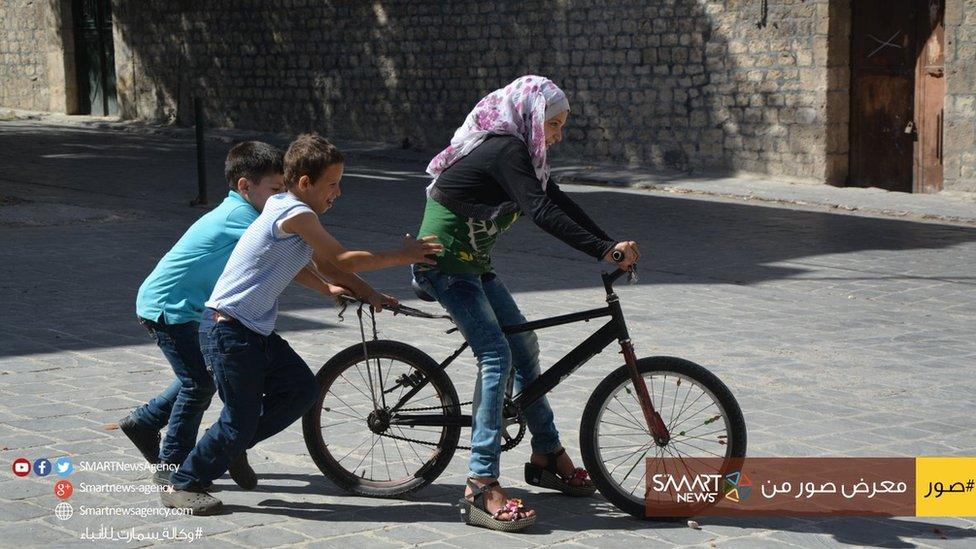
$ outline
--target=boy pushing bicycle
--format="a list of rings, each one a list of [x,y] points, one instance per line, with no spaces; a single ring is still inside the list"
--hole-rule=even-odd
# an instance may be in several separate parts
[[[408,238],[401,249],[384,252],[346,250],[322,225],[317,216],[330,209],[341,194],[339,184],[344,168],[344,156],[327,140],[315,134],[303,134],[292,143],[284,157],[284,180],[287,192],[270,198],[260,216],[245,232],[235,248],[208,301],[200,325],[200,344],[207,366],[212,369],[224,407],[217,422],[204,435],[171,478],[175,490],[160,495],[164,506],[191,508],[200,516],[220,511],[223,504],[204,489],[243,451],[285,429],[312,406],[318,397],[318,385],[308,366],[275,331],[279,296],[292,280],[323,285],[316,271],[380,309],[397,301],[379,293],[352,272],[430,261],[425,256],[442,251],[433,237],[417,240]],[[305,268],[314,264],[316,273]]]

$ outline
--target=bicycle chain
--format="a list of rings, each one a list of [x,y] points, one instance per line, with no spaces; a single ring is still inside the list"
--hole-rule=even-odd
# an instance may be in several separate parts
[[[437,444],[432,442],[419,440],[401,436],[389,434],[388,432],[384,432],[384,433],[377,435],[380,436],[403,441],[410,442],[422,445],[425,445],[433,447],[437,447]],[[470,450],[470,447],[458,445],[455,449]]]
[[[526,431],[525,423],[520,415],[517,419],[519,430],[517,435],[501,445],[501,451],[506,451],[511,449],[518,445],[523,438]],[[398,440],[436,447],[436,443],[414,439],[407,437],[389,434],[388,431],[378,435]],[[435,410],[444,410],[445,406],[432,406],[428,407],[421,407],[398,410],[401,412],[415,412]],[[470,446],[464,446],[458,445],[455,449],[470,450]],[[473,403],[473,401],[469,401],[460,404],[459,406],[465,406]]]
[[[379,435],[391,438],[433,447],[437,447],[437,444],[432,442],[413,439],[390,434],[386,432]],[[431,406],[429,407],[423,407],[400,409],[399,412],[417,412],[433,410],[439,410],[444,411],[445,406]],[[470,447],[467,447],[458,445],[455,449],[470,450]],[[459,406],[463,406],[474,403],[473,401],[469,401],[460,404]]]

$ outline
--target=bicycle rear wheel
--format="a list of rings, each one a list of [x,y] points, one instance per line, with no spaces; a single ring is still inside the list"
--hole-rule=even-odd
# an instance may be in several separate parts
[[[746,449],[746,426],[740,408],[731,392],[720,379],[703,367],[683,359],[671,357],[652,357],[637,360],[637,367],[646,384],[653,404],[671,435],[670,441],[662,446],[656,443],[647,427],[627,365],[620,367],[605,378],[590,397],[582,415],[580,441],[583,461],[599,490],[608,500],[622,510],[638,518],[646,518],[646,474],[681,473],[681,468],[664,470],[663,463],[648,471],[646,459],[675,458],[685,465],[684,471],[702,472],[702,462],[697,458],[723,458],[721,467],[709,473],[722,473],[733,458],[744,457]],[[661,519],[684,517],[655,517]]]
[[[390,409],[415,386],[427,379],[426,385],[402,406],[402,412],[414,414],[421,410],[424,415],[460,415],[460,407],[454,385],[432,358],[418,349],[397,341],[380,340],[367,342],[365,354],[362,343],[347,348],[328,361],[316,375],[320,390],[318,402],[303,418],[304,437],[311,456],[321,471],[341,488],[358,495],[381,497],[396,497],[418,490],[433,481],[448,465],[456,449],[460,433],[460,426],[427,426],[409,427],[390,424]]]

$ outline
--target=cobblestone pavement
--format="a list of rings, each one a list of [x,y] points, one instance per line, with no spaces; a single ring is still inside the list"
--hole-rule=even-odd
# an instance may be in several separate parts
[[[731,387],[742,406],[748,425],[751,456],[871,456],[976,455],[973,366],[976,361],[976,228],[644,191],[569,186],[565,187],[613,235],[640,240],[644,254],[639,285],[619,288],[639,355],[678,355],[710,367]],[[137,453],[118,431],[105,428],[161,389],[172,377],[164,358],[134,320],[133,303],[138,284],[202,209],[186,207],[195,192],[193,144],[183,138],[17,121],[0,123],[0,300],[0,461],[69,455],[75,460],[139,462]],[[524,485],[519,471],[529,452],[525,444],[503,456],[503,481],[540,511],[540,522],[527,534],[499,534],[463,526],[453,505],[462,488],[467,453],[461,451],[437,482],[410,500],[380,500],[345,496],[319,473],[308,455],[297,425],[251,452],[262,483],[255,492],[239,492],[227,477],[218,481],[230,513],[215,517],[81,516],[80,506],[116,505],[128,509],[157,508],[157,495],[135,492],[147,483],[142,472],[80,472],[73,475],[75,517],[56,519],[52,478],[16,478],[6,468],[0,481],[0,546],[89,544],[79,534],[106,526],[152,535],[174,526],[202,532],[204,546],[398,547],[407,545],[512,547],[560,545],[598,547],[697,545],[726,547],[856,545],[894,547],[973,546],[974,521],[956,518],[701,519],[701,528],[638,521],[622,515],[600,498],[566,499]],[[423,200],[422,164],[391,154],[386,158],[351,150],[341,201],[324,219],[338,237],[351,246],[390,247],[419,224]],[[530,318],[600,306],[599,266],[523,221],[499,243],[496,266]],[[335,308],[298,287],[284,294],[280,331],[314,369],[359,337],[356,323],[337,321]],[[565,445],[578,458],[579,417],[589,392],[620,360],[608,351],[574,374],[550,396]],[[384,337],[407,340],[439,358],[458,340],[433,322],[381,316]],[[585,335],[586,324],[541,332],[544,361],[559,356]],[[367,275],[374,284],[410,300],[406,270],[398,269]],[[209,142],[210,196],[221,194],[220,162],[230,144]],[[463,398],[472,389],[474,364],[467,354],[449,369]],[[116,483],[133,493],[87,493],[81,484]],[[216,401],[204,421],[209,425],[221,408]]]

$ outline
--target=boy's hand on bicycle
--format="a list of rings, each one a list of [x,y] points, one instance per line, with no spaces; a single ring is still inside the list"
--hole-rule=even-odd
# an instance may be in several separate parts
[[[410,263],[436,264],[436,260],[428,256],[438,254],[443,251],[443,245],[437,242],[437,237],[433,235],[427,236],[417,239],[408,233],[404,237],[402,249],[403,256]]]
[[[341,303],[340,296],[344,295],[351,296],[353,295],[353,292],[346,288],[335,284],[327,283],[326,286],[327,295],[335,299],[337,303]]]
[[[365,298],[376,312],[382,311],[384,306],[394,306],[399,305],[399,301],[395,298],[389,295],[381,293],[371,289],[370,293]]]
[[[616,244],[604,257],[604,261],[616,264],[621,270],[628,270],[639,260],[640,255],[636,241],[623,241]],[[623,254],[623,258],[618,261],[614,260],[615,251]]]

